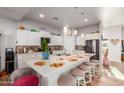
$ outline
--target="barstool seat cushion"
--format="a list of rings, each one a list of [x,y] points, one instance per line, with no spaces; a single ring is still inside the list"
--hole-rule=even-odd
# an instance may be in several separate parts
[[[93,66],[93,63],[89,62],[86,62],[82,64],[89,66]]]
[[[82,76],[85,76],[85,73],[90,71],[88,70],[82,70],[78,68],[76,68],[72,70],[71,73],[73,76],[78,76],[76,77],[80,76],[78,77]]]
[[[69,74],[65,76],[61,76],[58,80],[58,85],[61,86],[76,86],[76,79],[70,74]]]
[[[92,66],[87,66],[83,64],[84,65],[81,65],[77,68],[82,69],[89,69],[90,70]]]
[[[100,63],[99,60],[91,60],[91,62],[96,63]]]

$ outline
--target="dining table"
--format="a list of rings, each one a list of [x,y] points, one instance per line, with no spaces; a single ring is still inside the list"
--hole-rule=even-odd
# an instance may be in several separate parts
[[[59,78],[61,76],[75,68],[85,62],[90,62],[90,57],[94,56],[96,54],[92,53],[83,53],[77,54],[67,55],[69,56],[65,55],[58,56],[54,55],[50,55],[49,57],[50,58],[46,60],[42,59],[41,53],[36,53],[38,54],[28,55],[29,56],[25,57],[25,60],[24,60],[28,66],[35,70],[41,77],[40,81],[40,85],[43,86],[56,86],[58,85],[57,81]],[[62,63],[62,66],[56,67],[50,65],[54,63]],[[45,62],[45,64],[43,65],[35,65],[36,62]]]

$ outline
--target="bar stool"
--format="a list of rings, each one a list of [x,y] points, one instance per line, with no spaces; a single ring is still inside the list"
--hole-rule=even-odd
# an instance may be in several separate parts
[[[86,84],[91,82],[90,75],[90,71],[88,70],[82,70],[78,68],[76,68],[72,70],[71,73],[76,79],[77,81],[77,86],[83,85],[81,86],[86,86]]]
[[[61,76],[58,80],[59,81],[57,81],[59,86],[76,86],[76,79],[70,74],[69,74],[65,76]]]
[[[95,73],[100,73],[101,66],[102,66],[100,62],[97,60],[91,60],[91,63],[93,63],[95,67]]]
[[[91,64],[92,63],[96,66],[100,66],[101,65],[99,61],[100,60],[91,60]]]
[[[95,67],[93,63],[89,62],[86,62],[82,64],[82,68],[80,65],[80,69],[83,69],[84,65],[87,66],[88,69],[91,69],[91,73],[92,77],[95,76],[96,67]]]

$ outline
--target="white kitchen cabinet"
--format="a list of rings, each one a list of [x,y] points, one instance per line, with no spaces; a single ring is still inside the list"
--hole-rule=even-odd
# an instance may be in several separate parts
[[[30,45],[40,45],[40,37],[41,37],[39,32],[34,32],[28,31],[27,38],[27,44]]]
[[[66,50],[70,52],[75,49],[74,38],[74,36],[64,36],[64,47]]]
[[[50,32],[42,31],[40,31],[40,36],[43,37],[48,37],[49,39],[50,35]]]
[[[42,31],[38,32],[34,32],[23,30],[17,30],[17,45],[40,45],[41,36],[42,37],[47,37],[51,39],[51,44],[58,45],[62,45],[63,44],[62,41],[62,37],[61,36],[51,35],[50,36],[50,32]]]
[[[15,67],[19,69],[20,68],[29,67],[25,62],[25,58],[26,54],[17,54],[17,67]]]
[[[53,45],[63,45],[62,38],[62,36],[52,35],[50,37],[51,41],[50,44]]]
[[[99,33],[95,33],[93,34],[86,34],[85,36],[85,40],[91,40],[96,39],[100,39],[100,34]]]
[[[82,36],[77,36],[76,46],[77,45],[85,45],[85,38],[81,37]]]
[[[17,30],[17,45],[27,45],[27,37],[28,31],[24,30]]]

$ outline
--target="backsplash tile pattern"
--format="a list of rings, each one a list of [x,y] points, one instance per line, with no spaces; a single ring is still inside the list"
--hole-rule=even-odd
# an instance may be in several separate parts
[[[34,45],[30,45],[32,46],[16,46],[16,53],[19,54],[28,53],[37,52],[41,52],[42,51],[40,46]],[[56,51],[63,50],[63,46],[61,45],[49,45],[50,52],[51,51]]]

